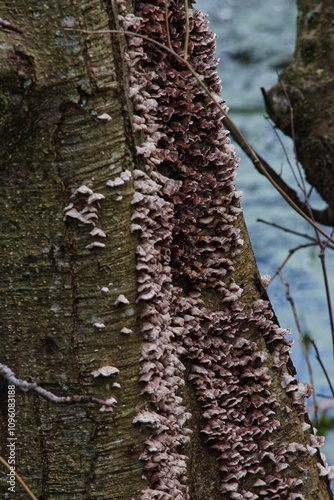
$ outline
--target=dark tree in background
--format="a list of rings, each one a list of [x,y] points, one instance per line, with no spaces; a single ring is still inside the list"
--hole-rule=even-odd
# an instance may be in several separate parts
[[[332,212],[334,211],[334,178],[333,174],[334,150],[334,108],[333,93],[334,63],[334,46],[333,3],[328,0],[319,2],[312,0],[300,0],[296,2],[298,7],[296,48],[293,61],[280,75],[280,82],[268,92],[267,110],[270,116],[278,127],[287,135],[292,136],[291,123],[291,106],[293,110],[293,120],[295,136],[295,142],[299,160],[305,171],[308,182],[315,187]],[[286,95],[288,95],[291,104],[290,108]],[[332,225],[334,220],[332,215]]]
[[[33,393],[16,393],[16,469],[39,499],[250,499],[332,499],[328,479],[334,474],[319,451],[323,439],[316,436],[304,409],[310,386],[297,382],[289,356],[289,344],[273,313],[257,269],[240,208],[240,193],[234,189],[236,158],[219,109],[198,82],[188,63],[216,97],[220,91],[214,55],[214,38],[200,12],[190,8],[187,17],[183,2],[169,2],[168,19],[172,48],[166,49],[134,34],[138,33],[168,46],[164,1],[137,2],[135,8],[121,1],[85,0],[48,2],[15,0],[0,3],[1,29],[0,33],[1,229],[1,363],[11,368],[19,378],[37,383],[61,397],[80,393],[115,402],[113,413],[95,405],[53,405]],[[7,431],[6,408],[2,405],[0,444],[2,457],[7,458]],[[99,34],[96,30],[129,30],[135,35]],[[9,493],[5,468],[1,475],[1,497]],[[17,482],[14,499],[27,498]]]

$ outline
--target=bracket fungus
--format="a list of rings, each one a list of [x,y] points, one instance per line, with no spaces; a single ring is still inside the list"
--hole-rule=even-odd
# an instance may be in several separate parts
[[[93,193],[92,189],[91,189],[87,186],[86,185],[82,185],[74,191],[70,198],[73,199],[74,197],[75,199],[78,194],[88,195],[92,195]]]
[[[91,236],[97,236],[105,238],[106,236],[106,234],[100,229],[96,227],[94,227],[90,233]]]
[[[63,220],[65,221],[71,219],[77,220],[80,225],[93,225],[93,227],[89,234],[94,237],[96,236],[104,238],[107,236],[102,229],[97,228],[96,224],[98,220],[98,212],[100,207],[99,202],[105,198],[104,194],[94,192],[89,186],[82,185],[75,189],[70,198],[71,201],[63,210],[64,215]],[[98,241],[94,241],[86,245],[84,249],[89,251],[95,248],[104,248],[105,244]]]
[[[273,440],[273,433],[281,427],[276,415],[278,408],[286,408],[286,419],[295,414],[304,422],[305,399],[309,394],[309,386],[299,383],[287,370],[291,342],[284,338],[290,331],[277,327],[268,301],[256,300],[250,308],[243,303],[243,290],[234,277],[236,259],[243,246],[242,235],[236,223],[240,213],[241,192],[236,191],[234,183],[237,159],[227,131],[223,127],[222,114],[184,65],[171,54],[145,39],[133,36],[127,38],[128,49],[125,55],[128,66],[138,166],[133,172],[135,193],[131,201],[133,208],[131,232],[137,232],[139,240],[137,251],[138,301],[142,303],[141,322],[143,340],[140,376],[143,394],[147,395],[150,410],[141,410],[132,422],[149,432],[142,455],[149,486],[142,494],[142,499],[165,498],[189,500],[185,449],[192,432],[185,424],[191,415],[182,403],[181,390],[185,382],[185,358],[190,367],[188,377],[194,389],[197,404],[201,411],[202,437],[216,454],[221,475],[220,488],[227,498],[258,499],[303,498],[303,483],[289,465],[304,449],[312,429],[304,431],[303,442],[284,449]],[[227,108],[219,96],[221,88],[217,72],[214,37],[204,16],[198,10],[189,9],[189,31],[188,60],[227,113]],[[135,14],[129,13],[124,0],[118,0],[120,22],[123,28],[167,44],[164,0],[139,3]],[[182,0],[169,3],[171,15],[169,27],[174,51],[182,57],[186,25]],[[271,391],[273,376],[279,380],[285,402],[283,407],[275,391]],[[330,476],[333,470],[321,459],[321,473]],[[206,302],[207,296],[215,296],[216,304],[210,307]],[[106,183],[111,187],[126,179],[120,177]],[[114,305],[129,303],[121,294]],[[254,329],[259,333],[260,342],[251,340]]]
[[[107,398],[106,403],[108,403],[108,406],[104,405],[101,407],[99,411],[102,412],[113,412],[113,407],[116,406],[117,402],[117,399],[113,397],[112,397],[108,399]]]
[[[95,318],[92,318],[92,322],[93,326],[99,329],[105,328],[105,325],[103,321]]]
[[[134,332],[130,329],[126,327],[124,327],[121,329],[121,333],[125,335],[129,335]]]
[[[119,369],[113,366],[105,366],[101,367],[97,370],[91,372],[91,373],[95,378],[101,375],[105,377],[110,377],[108,376],[114,375],[119,373]]]
[[[130,303],[128,299],[122,294],[120,294],[117,298],[115,302],[114,301],[114,305],[128,305]]]
[[[96,121],[105,122],[110,122],[112,119],[110,115],[106,113],[104,113],[100,115],[95,118]]]
[[[85,249],[90,250],[97,247],[98,248],[104,248],[105,246],[105,244],[101,242],[95,241],[85,246]]]

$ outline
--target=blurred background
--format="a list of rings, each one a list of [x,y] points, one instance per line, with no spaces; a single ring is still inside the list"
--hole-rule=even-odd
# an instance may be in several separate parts
[[[208,14],[211,30],[216,33],[217,50],[215,55],[220,58],[219,73],[222,83],[222,96],[230,109],[229,114],[252,146],[285,180],[291,187],[299,191],[289,166],[283,149],[271,125],[265,117],[266,113],[260,88],[270,89],[277,81],[277,75],[292,59],[295,44],[297,8],[294,0],[203,0],[199,0],[195,6]],[[260,273],[273,275],[291,249],[309,241],[302,238],[257,221],[262,219],[314,237],[314,231],[284,200],[264,177],[257,172],[248,158],[237,146],[237,154],[240,159],[240,165],[237,171],[236,188],[244,192],[242,204],[247,225]],[[296,251],[282,270],[284,276],[290,287],[290,293],[294,301],[303,333],[315,340],[323,363],[334,386],[333,346],[322,270],[319,257],[319,248],[314,246]],[[293,328],[291,337],[295,342],[292,348],[292,359],[297,371],[297,378],[303,382],[310,382],[307,366],[290,304],[286,298],[284,286],[278,275],[269,286],[268,293],[281,326],[285,328]],[[329,464],[334,465],[334,408],[319,412],[319,433],[327,435],[325,444],[321,450],[326,456]],[[309,355],[313,371],[318,404],[322,407],[334,402],[324,396],[331,397],[331,392],[325,376],[315,356],[314,347],[309,345]],[[326,249],[326,265],[332,294],[334,298],[334,250]],[[292,141],[278,131],[291,162],[295,166]],[[310,200],[313,208],[321,208],[326,206],[313,191]],[[311,417],[313,401],[311,396],[308,401]]]

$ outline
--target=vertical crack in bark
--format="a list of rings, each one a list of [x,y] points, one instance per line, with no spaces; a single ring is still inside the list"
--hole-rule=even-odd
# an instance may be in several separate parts
[[[118,98],[121,102],[122,106],[121,106],[124,125],[129,146],[134,157],[135,155],[134,136],[132,128],[132,123],[130,115],[131,111],[131,105],[128,97],[129,91],[129,73],[124,56],[126,48],[126,43],[123,37],[115,34],[111,34],[112,47],[115,64],[116,80],[118,83],[119,89]],[[120,28],[117,11],[117,6],[114,1],[107,1],[105,6],[109,21],[109,28],[112,30],[119,30]]]

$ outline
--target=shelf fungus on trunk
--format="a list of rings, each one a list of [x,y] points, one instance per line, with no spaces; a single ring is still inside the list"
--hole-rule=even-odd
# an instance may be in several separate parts
[[[274,432],[282,433],[278,412],[304,420],[305,400],[310,391],[308,385],[299,383],[287,370],[291,342],[285,339],[287,332],[275,323],[268,302],[257,299],[250,308],[243,303],[243,288],[235,281],[235,266],[244,242],[236,223],[240,214],[241,193],[235,190],[235,171],[237,164],[234,148],[222,122],[222,114],[184,64],[167,51],[146,39],[127,36],[126,59],[129,67],[130,95],[133,106],[133,128],[137,142],[137,166],[133,173],[135,191],[131,231],[139,234],[137,253],[138,301],[143,305],[141,315],[143,340],[140,377],[150,405],[136,416],[133,423],[149,431],[142,457],[150,486],[142,494],[142,500],[151,498],[190,499],[187,481],[187,444],[192,437],[186,423],[191,416],[182,403],[181,389],[185,382],[185,362],[191,366],[187,382],[191,381],[201,413],[202,435],[217,457],[221,473],[220,486],[225,499],[256,499],[305,498],[300,471],[290,465],[311,445],[314,449],[322,444],[311,428],[305,428],[298,440],[282,446],[282,438],[274,440]],[[197,10],[189,9],[188,61],[215,96],[220,94],[214,38],[203,15]],[[164,0],[137,4],[136,16],[126,11],[125,3],[119,1],[120,22],[123,28],[167,44]],[[169,26],[173,49],[182,57],[186,27],[183,2],[176,1],[169,4]],[[319,455],[320,474],[334,474]]]

